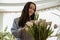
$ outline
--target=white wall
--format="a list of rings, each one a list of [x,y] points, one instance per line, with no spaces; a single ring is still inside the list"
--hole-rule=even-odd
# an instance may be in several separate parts
[[[0,13],[0,32],[3,28],[3,13]]]
[[[20,3],[30,1],[39,1],[37,0],[0,0],[0,3]]]

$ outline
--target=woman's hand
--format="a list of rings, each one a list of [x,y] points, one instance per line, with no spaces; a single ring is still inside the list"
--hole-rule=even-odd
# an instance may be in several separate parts
[[[24,26],[21,30],[22,32],[26,32],[26,30]]]

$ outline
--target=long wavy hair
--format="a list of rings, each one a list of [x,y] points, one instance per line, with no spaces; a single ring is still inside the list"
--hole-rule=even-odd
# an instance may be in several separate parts
[[[27,21],[29,21],[31,20],[29,19],[34,20],[35,13],[36,9],[36,4],[32,2],[27,2],[24,7],[22,11],[21,17],[19,17],[18,26],[23,27],[24,27]],[[33,14],[29,17],[29,12],[30,4],[34,4],[35,5],[35,9]]]

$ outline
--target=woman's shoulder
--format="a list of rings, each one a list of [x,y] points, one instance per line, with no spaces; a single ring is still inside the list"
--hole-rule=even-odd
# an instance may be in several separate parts
[[[18,25],[19,17],[14,19],[14,23]]]
[[[18,21],[19,20],[19,16],[18,18],[14,18],[14,21]]]

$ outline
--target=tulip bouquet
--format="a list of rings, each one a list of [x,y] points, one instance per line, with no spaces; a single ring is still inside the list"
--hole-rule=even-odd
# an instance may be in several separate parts
[[[29,34],[35,39],[33,40],[46,40],[53,32],[54,31],[50,28],[52,23],[53,22],[46,22],[46,20],[41,20],[43,19],[38,20],[38,17],[40,16],[36,15],[35,16],[35,20],[27,22],[26,25],[26,29]]]

